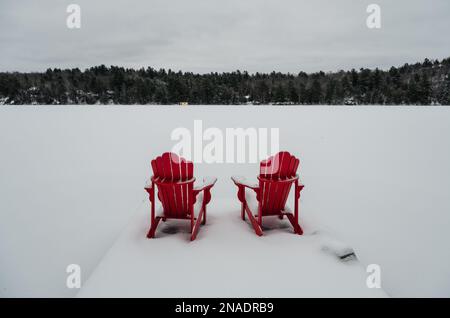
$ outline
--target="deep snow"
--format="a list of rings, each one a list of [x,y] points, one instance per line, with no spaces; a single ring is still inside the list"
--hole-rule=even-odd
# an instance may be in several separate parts
[[[0,218],[0,296],[74,296],[78,291],[65,288],[66,266],[72,263],[81,264],[84,283],[132,217],[144,209],[147,197],[142,187],[150,175],[149,161],[173,146],[169,133],[176,127],[192,128],[194,119],[203,119],[205,127],[280,127],[281,147],[297,155],[301,160],[301,177],[306,186],[302,196],[301,214],[304,223],[334,233],[354,248],[363,266],[373,263],[381,264],[383,289],[391,296],[450,296],[450,256],[447,245],[450,238],[450,200],[447,193],[450,188],[450,109],[442,107],[225,107],[55,107],[1,107],[0,112]],[[195,174],[199,176],[213,175],[220,178],[213,191],[215,200],[230,200],[230,214],[238,209],[234,186],[229,178],[233,175],[257,176],[257,164],[197,164]],[[258,240],[240,220],[232,231],[256,244],[270,241]],[[201,235],[201,241],[219,235],[221,225],[212,223]],[[182,239],[182,234],[158,240],[170,246]],[[275,240],[293,235],[273,230],[269,238]],[[316,248],[317,243],[303,244],[313,239],[307,237],[298,243],[308,250]],[[333,258],[325,253],[318,253],[317,257],[331,262]],[[245,244],[239,244],[239,253],[246,251]]]

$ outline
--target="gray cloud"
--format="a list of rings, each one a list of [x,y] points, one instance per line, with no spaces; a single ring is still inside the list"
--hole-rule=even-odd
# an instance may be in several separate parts
[[[339,0],[145,0],[39,0],[0,0],[0,71],[42,71],[49,67],[88,67],[101,64],[140,68],[150,66],[197,72],[247,70],[251,72],[269,72],[273,70],[285,72],[332,70],[366,67],[387,67],[421,60],[426,57],[441,58],[450,56],[450,42],[448,34],[450,27],[450,1],[446,0]],[[365,25],[367,5],[371,3],[377,3],[382,7],[383,29],[370,31]],[[82,9],[82,30],[70,30],[66,28],[66,6],[71,3],[78,3]]]

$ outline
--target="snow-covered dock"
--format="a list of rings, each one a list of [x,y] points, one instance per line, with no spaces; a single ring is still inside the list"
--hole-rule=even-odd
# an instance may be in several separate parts
[[[235,198],[213,200],[209,212],[207,225],[202,228],[196,241],[189,242],[189,221],[169,221],[158,228],[156,239],[149,240],[145,237],[149,222],[149,209],[142,208],[123,232],[94,271],[77,296],[84,297],[315,297],[387,297],[386,293],[381,289],[369,289],[366,284],[367,273],[365,267],[356,260],[343,261],[331,253],[326,253],[324,246],[329,239],[321,234],[316,234],[307,227],[305,236],[295,235],[287,220],[281,221],[277,218],[264,218],[265,236],[257,237],[250,225],[240,219],[239,204]]]

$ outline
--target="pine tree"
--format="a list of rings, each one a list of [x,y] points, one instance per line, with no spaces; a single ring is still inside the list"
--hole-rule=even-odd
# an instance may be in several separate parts
[[[288,89],[289,101],[296,104],[299,103],[299,95],[293,81],[291,79],[288,84]]]
[[[326,87],[325,98],[325,103],[328,104],[333,104],[334,102],[335,97],[336,83],[333,79],[329,80]]]
[[[420,78],[418,74],[415,74],[412,80],[410,80],[408,87],[408,100],[410,104],[418,104],[420,100],[420,94],[421,96],[420,87],[420,83],[419,85]]]
[[[439,94],[439,102],[441,105],[445,105],[450,106],[450,73],[445,76],[445,79],[441,89],[441,91]]]
[[[300,104],[304,104],[308,103],[308,99],[309,99],[306,88],[304,83],[300,83],[299,86],[299,100]]]
[[[278,85],[277,87],[276,85],[274,96],[274,101],[278,103],[284,103],[286,100],[286,94],[283,86],[282,85]]]
[[[426,73],[423,73],[421,77],[420,86],[420,97],[419,99],[421,104],[424,105],[428,105],[430,104],[431,92],[431,84],[427,77]]]
[[[317,80],[314,80],[310,89],[310,103],[313,104],[320,104],[322,96],[322,90],[320,82],[316,79]]]

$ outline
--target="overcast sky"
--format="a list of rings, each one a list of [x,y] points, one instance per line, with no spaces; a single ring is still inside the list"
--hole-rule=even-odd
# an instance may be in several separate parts
[[[65,68],[77,67],[84,68],[101,64],[140,68],[149,66],[204,73],[214,71],[230,71],[238,69],[259,72],[279,71],[296,73],[301,70],[308,72],[368,67],[386,68],[390,66],[419,61],[425,58],[441,58],[450,56],[450,0],[227,0],[0,0],[0,71],[41,71],[51,67]],[[72,3],[80,4],[82,11],[82,29],[72,31],[66,27],[66,7]],[[373,2],[382,7],[382,30],[369,30],[366,25],[366,7]]]

